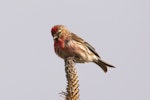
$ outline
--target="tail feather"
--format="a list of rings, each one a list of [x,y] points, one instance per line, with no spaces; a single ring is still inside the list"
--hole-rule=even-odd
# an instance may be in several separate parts
[[[107,67],[110,67],[115,68],[113,65],[109,64],[104,61],[100,59],[99,60],[95,62],[95,63],[101,67],[106,74],[107,70]]]

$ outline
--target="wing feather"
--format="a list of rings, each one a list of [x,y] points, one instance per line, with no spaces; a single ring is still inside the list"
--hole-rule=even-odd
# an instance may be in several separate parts
[[[77,34],[71,33],[71,38],[76,41],[81,43],[87,47],[89,47],[87,48],[97,56],[100,58],[100,57],[96,51],[95,52],[95,48],[81,38],[76,35]]]

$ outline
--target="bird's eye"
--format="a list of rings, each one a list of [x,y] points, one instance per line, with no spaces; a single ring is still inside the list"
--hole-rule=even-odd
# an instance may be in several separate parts
[[[56,33],[59,35],[61,32]]]
[[[59,36],[61,32],[61,31],[60,29],[57,33]]]

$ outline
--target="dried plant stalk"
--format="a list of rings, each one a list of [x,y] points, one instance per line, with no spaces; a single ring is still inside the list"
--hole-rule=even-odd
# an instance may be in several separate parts
[[[64,99],[69,100],[79,100],[79,87],[78,80],[79,82],[77,72],[74,65],[75,65],[75,62],[73,57],[68,57],[65,61],[65,69],[67,81],[68,82],[66,90],[67,90],[66,98]]]

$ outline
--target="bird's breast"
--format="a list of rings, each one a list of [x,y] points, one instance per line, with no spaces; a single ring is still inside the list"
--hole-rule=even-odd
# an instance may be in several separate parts
[[[67,57],[75,55],[74,54],[71,48],[70,44],[68,40],[64,41],[58,40],[60,41],[55,41],[54,46],[55,51],[58,56],[62,58],[66,58]]]
[[[86,46],[79,42],[75,41],[71,41],[65,40],[67,41],[59,41],[55,42],[54,47],[55,47],[55,51],[58,56],[64,59],[68,57],[75,57],[76,62],[82,63],[87,62],[93,61],[93,58],[94,60],[96,56],[94,56],[94,55]]]
[[[64,48],[64,42],[62,40],[58,40],[54,42],[54,47],[60,48]]]

